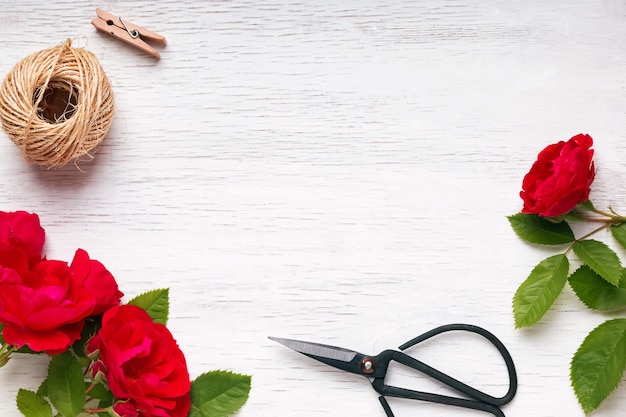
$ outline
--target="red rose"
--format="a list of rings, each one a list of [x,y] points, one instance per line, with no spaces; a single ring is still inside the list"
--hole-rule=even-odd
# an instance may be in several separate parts
[[[536,161],[524,178],[520,195],[524,202],[522,212],[526,214],[536,214],[547,217],[557,216],[568,213],[579,203],[588,200],[590,186],[594,179],[595,173],[594,164],[592,160],[594,152],[591,148],[593,140],[588,134],[578,134],[566,142],[563,141],[550,145],[540,152]]]
[[[45,237],[45,233],[39,222],[39,217],[35,214],[31,214],[23,211],[11,212],[4,212],[0,211],[0,266],[5,266],[13,260],[16,255],[23,259],[24,255],[31,266],[40,260]]]
[[[26,273],[21,274],[13,269],[0,266],[0,323],[4,323],[3,338],[7,344],[19,347],[26,345],[34,351],[54,354],[63,352],[75,341],[79,339],[86,317],[103,312],[107,308],[118,305],[121,295],[112,276],[98,261],[90,260],[86,252],[79,248],[71,265],[57,260],[42,260]]]
[[[190,407],[190,390],[191,384],[184,356],[168,329],[162,324],[155,323],[143,309],[132,305],[123,305],[112,308],[103,314],[102,327],[89,343],[88,350],[93,354],[98,352],[100,360],[104,366],[106,379],[110,390],[118,402],[114,406],[114,411],[122,417],[187,417]]]

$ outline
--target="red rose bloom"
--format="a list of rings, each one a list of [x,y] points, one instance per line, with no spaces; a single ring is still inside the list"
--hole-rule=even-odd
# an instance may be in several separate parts
[[[190,409],[190,390],[191,384],[184,356],[170,332],[164,325],[154,322],[144,310],[132,305],[123,305],[112,308],[103,314],[101,330],[90,340],[88,350],[93,354],[98,353],[109,388],[117,401],[113,408],[120,417],[186,417]]]
[[[595,173],[594,164],[592,160],[594,152],[591,148],[593,144],[592,138],[584,133],[575,136],[566,142],[563,141],[550,145],[540,152],[536,161],[524,178],[520,195],[524,202],[522,212],[526,214],[536,214],[547,217],[553,217],[568,213],[579,203],[588,200],[590,186],[594,179]]]
[[[33,265],[40,260],[45,237],[45,233],[40,224],[39,217],[35,214],[31,214],[23,211],[11,212],[0,212],[0,266],[7,267],[7,265],[19,266],[20,269],[24,268],[23,260],[27,260],[26,268]]]
[[[0,323],[4,323],[3,338],[7,344],[19,347],[26,345],[34,351],[54,354],[63,352],[75,341],[79,339],[86,317],[99,313],[119,303],[122,293],[118,291],[114,278],[98,261],[90,260],[86,252],[80,248],[76,253],[71,265],[57,260],[43,260],[35,264],[31,270],[23,272],[8,267],[0,266]]]

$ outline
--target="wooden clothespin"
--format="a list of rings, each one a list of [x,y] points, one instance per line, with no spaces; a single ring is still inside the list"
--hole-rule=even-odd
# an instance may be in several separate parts
[[[157,58],[160,58],[160,54],[152,47],[145,42],[144,39],[152,41],[162,45],[166,45],[166,40],[162,35],[132,23],[122,18],[97,8],[96,11],[98,18],[92,20],[91,24],[101,31],[105,32]]]

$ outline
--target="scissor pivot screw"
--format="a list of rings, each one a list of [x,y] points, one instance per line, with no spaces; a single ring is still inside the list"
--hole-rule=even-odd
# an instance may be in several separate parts
[[[365,357],[361,362],[360,367],[362,371],[366,374],[371,374],[375,371],[376,365],[374,359],[370,357]]]

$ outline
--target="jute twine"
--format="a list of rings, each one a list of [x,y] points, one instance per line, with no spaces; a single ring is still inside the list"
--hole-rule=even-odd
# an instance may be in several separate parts
[[[21,61],[8,73],[0,88],[0,120],[3,129],[11,140],[21,148],[25,161],[47,166],[62,166],[75,159],[96,151],[110,128],[114,113],[114,98],[110,83],[103,69],[94,54],[82,48],[72,48],[69,38],[64,44],[32,54]]]

